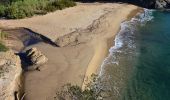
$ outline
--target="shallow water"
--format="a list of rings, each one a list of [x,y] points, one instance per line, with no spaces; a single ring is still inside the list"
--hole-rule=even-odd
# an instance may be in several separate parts
[[[169,100],[170,94],[170,30],[169,32],[170,26],[170,12],[166,12],[156,11],[145,10],[145,13],[141,14],[137,17],[129,21],[122,23],[120,31],[116,37],[115,42],[115,46],[110,49],[110,54],[105,60],[102,66],[102,69],[100,74],[106,82],[105,85],[108,87],[110,94],[107,99],[110,100]]]

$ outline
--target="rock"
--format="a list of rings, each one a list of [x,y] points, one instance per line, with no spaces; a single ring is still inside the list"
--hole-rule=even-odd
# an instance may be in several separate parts
[[[15,55],[13,51],[8,51],[6,52],[0,52],[0,100],[15,100],[16,97],[19,97],[20,93],[19,90],[20,92],[21,86],[21,82],[20,78],[22,73],[21,62],[19,56]]]
[[[29,58],[36,50],[37,52],[37,49],[36,48],[32,48],[28,50],[27,49],[26,53]]]
[[[77,37],[79,36],[79,33],[75,32],[71,33],[70,33],[61,37],[58,38],[55,42],[57,46],[62,47],[66,46],[72,43],[77,41]]]
[[[156,8],[160,9],[169,8],[170,6],[170,0],[156,0],[155,7]]]
[[[0,66],[2,66],[6,64],[8,62],[4,59],[0,59]]]
[[[167,4],[165,3],[167,2],[163,1],[157,0],[155,6],[157,7],[155,8],[161,9],[165,8]]]
[[[38,65],[45,63],[47,60],[47,58],[43,55],[40,56],[36,59],[35,64]]]
[[[40,51],[36,49],[38,48],[32,48],[28,50],[27,49],[26,54],[27,58],[30,59],[31,63],[34,65],[41,65],[47,62],[48,60],[48,58]]]

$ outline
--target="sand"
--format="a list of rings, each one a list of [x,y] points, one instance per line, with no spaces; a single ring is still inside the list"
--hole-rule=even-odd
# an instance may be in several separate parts
[[[1,26],[7,26],[12,28],[15,27],[26,27],[34,31],[35,32],[40,33],[44,35],[54,41],[59,37],[70,33],[75,31],[78,29],[84,29],[93,23],[94,20],[98,19],[98,18],[106,13],[107,13],[107,11],[106,9],[112,8],[116,8],[120,6],[119,4],[114,4],[114,6],[110,6],[113,4],[99,4],[95,3],[97,4],[78,4],[78,6],[73,7],[62,10],[59,10],[53,13],[50,13],[44,16],[37,16],[30,18],[23,19],[17,20],[1,20],[0,23]]]
[[[66,46],[67,47],[55,47],[45,43],[39,43],[31,46],[36,47],[39,49],[48,57],[49,61],[44,65],[40,67],[40,71],[25,72],[25,84],[26,100],[53,100],[56,91],[64,84],[69,83],[76,84],[84,88],[84,78],[91,76],[92,72],[97,74],[104,59],[108,53],[108,49],[113,45],[114,41],[114,37],[119,30],[120,26],[120,23],[124,21],[136,14],[138,7],[131,5],[126,4],[104,3],[94,3],[92,4],[79,4],[75,7],[69,8],[59,11],[54,12],[43,16],[35,16],[35,17],[18,20],[0,20],[0,27],[25,27],[45,36],[54,41],[59,37],[71,33],[77,29],[81,29],[86,30],[88,26],[89,26],[96,20],[100,20],[96,27],[87,34],[91,34],[91,38],[84,42],[79,44]],[[81,37],[86,39],[86,36]]]

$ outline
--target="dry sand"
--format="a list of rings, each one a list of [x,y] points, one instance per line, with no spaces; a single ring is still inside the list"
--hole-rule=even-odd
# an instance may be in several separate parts
[[[121,22],[127,20],[127,19],[133,11],[133,15],[137,14],[136,10],[138,7],[132,5],[124,4],[104,3],[106,4],[96,3],[93,4],[78,4],[78,6],[59,11],[42,16],[37,16],[30,18],[18,20],[0,20],[0,25],[3,27],[24,27],[28,28],[49,38],[54,41],[59,37],[72,32],[78,29],[82,29],[86,30],[86,28],[92,24],[97,18],[101,21],[97,24],[97,28],[95,28],[88,33],[92,34],[90,40],[87,41],[74,46],[72,45],[60,48],[58,47],[54,47],[48,44],[42,43],[37,44],[33,46],[41,50],[50,60],[44,65],[40,67],[40,71],[25,72],[25,84],[26,100],[51,100],[54,98],[56,90],[63,85],[69,82],[73,84],[82,85],[84,88],[84,77],[89,77],[92,73],[96,73],[100,68],[101,63],[108,54],[108,50],[113,43],[114,37],[119,29]],[[81,37],[86,39],[86,36]]]
[[[110,6],[113,4],[80,4],[77,6],[73,7],[62,10],[57,11],[53,13],[50,13],[44,16],[35,16],[35,17],[18,20],[2,20],[0,21],[1,25],[1,26],[15,27],[26,27],[34,31],[35,32],[40,33],[46,36],[52,40],[55,41],[56,39],[57,38],[66,34],[76,31],[76,29],[84,29],[93,23],[93,21],[97,19],[104,14],[108,12],[104,10],[107,9],[112,8],[116,8],[120,6],[119,4],[114,4],[114,6]]]

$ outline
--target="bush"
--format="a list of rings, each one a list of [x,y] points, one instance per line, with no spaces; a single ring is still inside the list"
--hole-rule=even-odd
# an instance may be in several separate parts
[[[0,40],[6,38],[8,35],[6,32],[0,32]]]
[[[102,92],[105,90],[103,90],[101,85],[98,83],[105,83],[98,77],[96,77],[98,76],[94,74],[90,77],[90,82],[88,84],[87,83],[85,88],[83,91],[82,88],[79,86],[75,85],[67,84],[62,87],[60,91],[57,91],[56,96],[53,98],[56,100],[102,100],[105,98],[102,96]]]
[[[71,7],[76,5],[76,3],[71,0],[10,0],[8,4],[4,4],[2,5],[1,3],[0,8],[0,17],[4,17],[12,19],[18,19],[28,17],[30,17],[36,14],[46,14],[47,12],[51,12],[59,9],[63,9],[67,7]]]
[[[7,51],[8,49],[6,46],[1,43],[0,44],[0,52],[3,51]]]
[[[26,17],[25,13],[23,11],[21,6],[19,9],[19,6],[20,2],[16,2],[18,3],[12,3],[12,5],[7,7],[6,14],[7,19],[8,18],[13,18],[11,19],[18,18],[22,18]]]
[[[76,3],[71,0],[57,0],[53,1],[49,3],[48,4],[45,9],[48,11],[54,11],[58,9],[61,9],[59,10],[63,9],[67,7],[72,7],[76,5]]]
[[[0,5],[0,16],[4,17],[5,16],[5,12],[6,8],[4,5]]]
[[[1,43],[1,40],[7,37],[8,34],[4,32],[0,32],[0,52],[3,51],[7,51],[8,49],[6,46]]]

